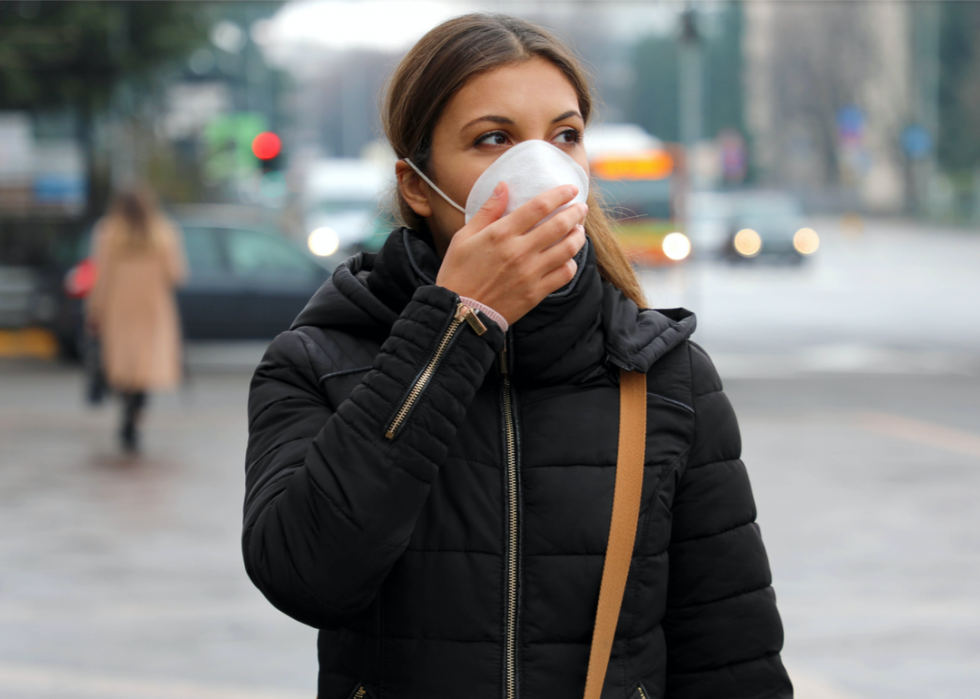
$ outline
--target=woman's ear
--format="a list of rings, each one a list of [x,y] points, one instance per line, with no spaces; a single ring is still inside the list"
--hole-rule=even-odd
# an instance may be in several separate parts
[[[431,217],[433,212],[429,199],[429,188],[412,168],[402,159],[396,162],[396,174],[399,190],[401,195],[415,213],[424,218]]]

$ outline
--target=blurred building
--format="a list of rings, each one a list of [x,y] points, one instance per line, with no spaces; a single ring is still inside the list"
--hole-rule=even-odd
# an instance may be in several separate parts
[[[746,120],[755,136],[754,155],[763,181],[786,183],[808,197],[810,205],[820,208],[848,208],[880,213],[902,212],[914,194],[915,183],[901,135],[913,125],[935,135],[935,98],[922,65],[935,57],[923,54],[921,36],[927,19],[915,3],[893,2],[861,3],[744,3]]]

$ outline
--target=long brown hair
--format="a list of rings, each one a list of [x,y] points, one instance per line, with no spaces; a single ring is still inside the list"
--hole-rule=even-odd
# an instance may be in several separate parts
[[[385,133],[398,158],[409,158],[424,172],[428,167],[434,128],[444,109],[454,95],[473,77],[505,65],[523,62],[538,56],[547,60],[561,70],[577,93],[580,111],[587,125],[593,110],[594,103],[585,72],[573,52],[545,30],[530,22],[502,14],[474,13],[451,19],[428,32],[409,52],[396,68],[387,86],[382,115]],[[626,254],[617,241],[599,197],[590,190],[585,227],[595,248],[599,274],[642,308],[646,303],[640,284]],[[417,230],[426,228],[425,220],[416,213],[398,193],[398,210],[404,224]]]
[[[131,250],[142,250],[148,248],[155,242],[152,235],[154,221],[158,213],[155,199],[150,191],[144,187],[133,187],[119,190],[115,195],[109,210],[109,217],[116,225],[121,234],[121,242],[123,246]]]

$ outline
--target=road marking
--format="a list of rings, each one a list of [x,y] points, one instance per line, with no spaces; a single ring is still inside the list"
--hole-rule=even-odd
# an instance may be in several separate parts
[[[53,666],[0,663],[0,694],[13,691],[52,697],[69,697],[101,699],[308,699],[315,692],[269,688],[262,689],[167,681],[155,681],[106,675]]]
[[[866,430],[889,436],[943,449],[965,455],[980,458],[980,435],[888,413],[862,413],[859,418],[859,425]]]

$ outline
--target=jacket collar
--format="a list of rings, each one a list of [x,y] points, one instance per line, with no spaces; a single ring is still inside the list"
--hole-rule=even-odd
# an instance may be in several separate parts
[[[569,284],[545,298],[536,308],[512,325],[508,333],[512,372],[516,382],[553,384],[582,382],[613,367],[646,373],[659,357],[694,333],[695,315],[683,309],[660,311],[639,308],[598,274],[593,245],[590,240],[577,256],[578,272]],[[334,327],[383,339],[419,286],[435,284],[440,262],[428,236],[402,227],[392,232],[379,254],[359,254],[341,264],[293,323],[293,328],[305,325]]]

